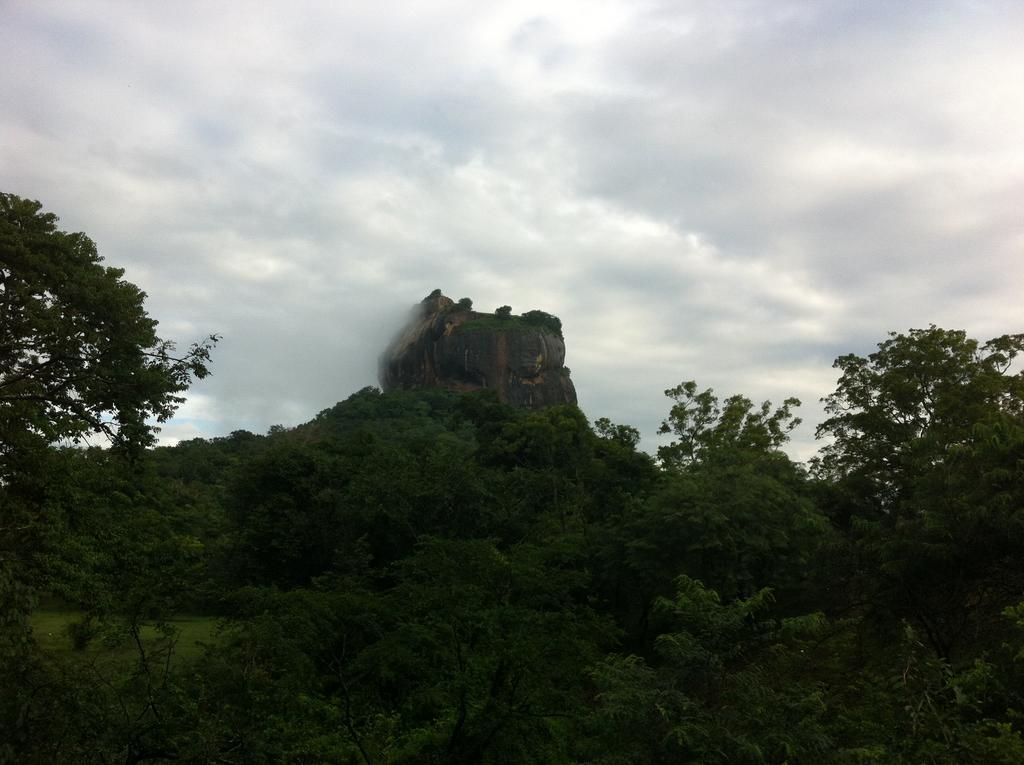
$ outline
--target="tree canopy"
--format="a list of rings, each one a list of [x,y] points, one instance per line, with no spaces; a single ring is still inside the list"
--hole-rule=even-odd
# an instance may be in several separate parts
[[[102,264],[87,237],[61,232],[38,204],[5,195],[0,223],[3,317],[0,377],[0,763],[233,763],[658,765],[681,762],[763,765],[1017,765],[1024,755],[1024,384],[1016,367],[1024,337],[1009,334],[984,343],[936,326],[889,336],[871,356],[844,355],[821,434],[831,439],[808,470],[785,453],[798,401],[756,404],[742,394],[723,398],[689,380],[672,389],[663,431],[673,438],[654,458],[638,449],[639,431],[564,405],[531,412],[502,405],[492,392],[361,390],[303,424],[150,448],[151,421],[169,415],[190,379],[206,373],[210,339],[180,357],[156,335],[139,290]],[[90,434],[105,434],[116,448],[70,448]]]
[[[144,311],[145,293],[123,279],[123,270],[104,266],[93,242],[85,234],[60,231],[55,214],[42,212],[40,203],[0,193],[0,454],[0,472],[9,463],[14,449],[34,439],[47,443],[62,441],[79,442],[90,434],[101,434],[120,447],[144,446],[153,442],[149,420],[164,421],[172,414],[192,379],[207,376],[210,350],[216,338],[212,336],[191,346],[185,354],[176,354],[174,344],[156,336],[157,322]]]
[[[181,581],[172,572],[192,558],[187,549],[158,534],[164,520],[152,507],[137,507],[132,480],[99,456],[57,448],[99,435],[121,455],[141,456],[141,449],[154,444],[154,423],[171,417],[192,379],[206,376],[214,335],[193,345],[183,355],[156,334],[157,322],[144,311],[144,292],[123,279],[123,270],[104,266],[94,244],[85,234],[60,231],[55,214],[43,212],[41,204],[4,192],[0,196],[0,612],[0,683],[5,689],[4,713],[25,715],[38,655],[33,653],[27,617],[39,593],[63,593],[106,612],[114,602],[139,614],[152,608],[127,607],[148,600],[165,587],[176,590]],[[0,748],[0,761],[10,754],[10,745],[26,735],[23,726],[15,725]],[[144,561],[150,564],[142,573],[135,569]]]

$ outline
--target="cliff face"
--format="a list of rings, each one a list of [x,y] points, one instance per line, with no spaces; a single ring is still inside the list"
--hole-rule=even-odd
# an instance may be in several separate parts
[[[530,322],[519,316],[499,317],[462,308],[436,290],[421,303],[380,359],[380,383],[384,390],[436,387],[463,392],[492,388],[503,403],[531,408],[560,404],[576,404],[576,391],[564,365],[565,345],[557,329]]]

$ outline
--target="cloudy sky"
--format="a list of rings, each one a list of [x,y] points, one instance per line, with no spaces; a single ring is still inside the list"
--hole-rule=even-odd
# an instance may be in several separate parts
[[[168,440],[297,424],[376,380],[376,359],[405,309],[438,286],[453,298],[469,296],[482,311],[507,303],[517,312],[538,308],[560,315],[583,411],[640,427],[648,449],[669,404],[662,391],[684,380],[761,400],[800,396],[805,421],[791,452],[809,457],[822,397],[834,389],[836,355],[870,352],[888,331],[938,324],[984,338],[1024,330],[1024,5],[1016,0],[806,0],[415,2],[137,2],[0,0],[0,189],[40,200],[70,230],[87,231],[108,261],[145,290],[164,337],[187,343],[213,331],[222,335],[211,378],[199,384],[164,434]]]

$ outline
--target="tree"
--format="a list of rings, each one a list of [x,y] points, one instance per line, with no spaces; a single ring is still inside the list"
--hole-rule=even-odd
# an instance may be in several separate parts
[[[667,420],[662,422],[659,433],[676,435],[678,440],[659,448],[658,455],[666,465],[677,467],[684,466],[729,454],[777,452],[789,438],[789,433],[802,422],[791,410],[801,404],[797,398],[788,398],[773,412],[768,401],[755,408],[751,400],[739,395],[729,397],[721,405],[711,389],[698,392],[696,383],[691,380],[665,391],[665,395],[674,401]]]
[[[504,305],[497,308],[495,312],[495,316],[499,318],[511,318],[511,306]]]
[[[191,379],[206,377],[210,351],[217,338],[212,335],[178,356],[173,344],[156,336],[157,323],[143,310],[144,292],[121,278],[124,270],[104,267],[93,242],[85,234],[59,231],[55,214],[41,212],[41,203],[0,192],[0,607],[0,686],[14,690],[0,709],[0,722],[10,743],[24,739],[25,709],[34,692],[28,679],[36,666],[28,620],[35,588],[54,586],[52,569],[44,576],[45,558],[56,550],[68,553],[76,538],[69,522],[56,508],[70,507],[78,523],[89,524],[64,452],[49,447],[63,443],[80,443],[92,435],[106,436],[120,454],[135,453],[154,442],[152,420],[163,421],[172,415]],[[0,744],[0,761],[13,753]],[[112,524],[119,535],[124,525]]]
[[[628,449],[634,449],[638,446],[640,439],[640,431],[632,426],[615,424],[607,418],[602,417],[594,421],[594,431],[599,437],[616,443]]]
[[[734,395],[721,402],[710,388],[701,392],[691,380],[665,392],[675,402],[660,432],[676,434],[678,440],[659,449],[659,457],[668,469],[663,486],[648,499],[646,514],[636,519],[632,548],[638,577],[642,579],[656,572],[661,589],[680,571],[701,580],[727,599],[751,594],[766,586],[785,588],[801,581],[808,557],[819,541],[825,525],[807,495],[804,470],[780,450],[799,421],[790,410],[800,402],[792,397],[775,410],[768,400],[756,407],[746,396]]]
[[[5,193],[0,194],[0,478],[7,479],[17,450],[31,443],[79,442],[92,434],[102,434],[119,447],[140,447],[153,443],[151,420],[163,421],[171,416],[192,379],[205,377],[215,335],[195,344],[185,354],[176,354],[174,344],[156,336],[157,323],[143,310],[144,292],[122,278],[123,270],[103,266],[94,244],[85,234],[60,231],[55,214],[42,212],[40,203]]]
[[[781,619],[771,617],[773,594],[766,588],[744,599],[723,603],[716,592],[688,576],[679,576],[674,597],[659,599],[656,605],[668,630],[657,637],[651,662],[637,656],[609,656],[590,672],[598,692],[589,721],[593,734],[585,761],[613,765],[636,762],[657,763],[743,763],[824,762],[833,745],[823,725],[822,689],[792,670],[804,664],[803,641],[819,638],[825,623],[820,614]]]
[[[845,355],[834,363],[842,372],[835,393],[824,400],[830,417],[818,428],[819,435],[833,436],[817,465],[819,474],[833,482],[837,514],[848,527],[862,563],[858,587],[880,621],[895,627],[900,619],[910,619],[941,658],[955,655],[960,647],[994,630],[998,641],[1000,613],[1024,584],[1018,561],[1024,549],[1021,521],[1024,491],[1024,373],[1013,371],[1013,361],[1024,349],[1024,334],[1004,335],[981,344],[960,331],[933,327],[891,335],[870,356]]]
[[[351,692],[372,702],[390,698],[391,708],[378,711],[393,716],[395,735],[390,762],[486,763],[491,762],[563,762],[573,727],[582,713],[584,669],[610,634],[609,625],[582,602],[586,579],[584,572],[564,569],[557,546],[522,544],[503,552],[490,540],[448,540],[425,537],[416,553],[396,566],[397,586],[384,597],[395,624],[373,645],[355,657],[346,674],[364,681]]]
[[[546,329],[558,337],[562,337],[562,324],[559,318],[546,312],[539,310],[531,310],[522,314],[522,318],[526,323]]]
[[[906,334],[890,333],[890,338],[878,345],[878,351],[866,357],[849,354],[838,358],[833,366],[842,372],[835,392],[824,400],[829,418],[818,427],[818,436],[829,435],[835,440],[823,449],[818,471],[830,478],[856,482],[865,504],[861,510],[867,514],[894,517],[914,514],[915,489],[921,477],[954,460],[966,448],[976,444],[977,429],[999,422],[1019,424],[1024,418],[1024,373],[1011,374],[1012,362],[1024,349],[1024,334],[1004,335],[982,344],[958,330],[944,330],[933,325],[926,329],[912,329]]]

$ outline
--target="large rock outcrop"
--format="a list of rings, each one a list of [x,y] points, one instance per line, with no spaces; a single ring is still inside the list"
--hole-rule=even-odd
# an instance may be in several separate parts
[[[565,348],[558,319],[538,310],[516,317],[507,311],[489,314],[472,311],[463,300],[458,304],[436,290],[416,307],[407,323],[391,343],[380,359],[380,382],[383,389],[417,389],[433,387],[465,392],[483,389],[493,389],[502,403],[531,408],[562,404],[576,404],[576,393],[568,371],[564,366]]]

